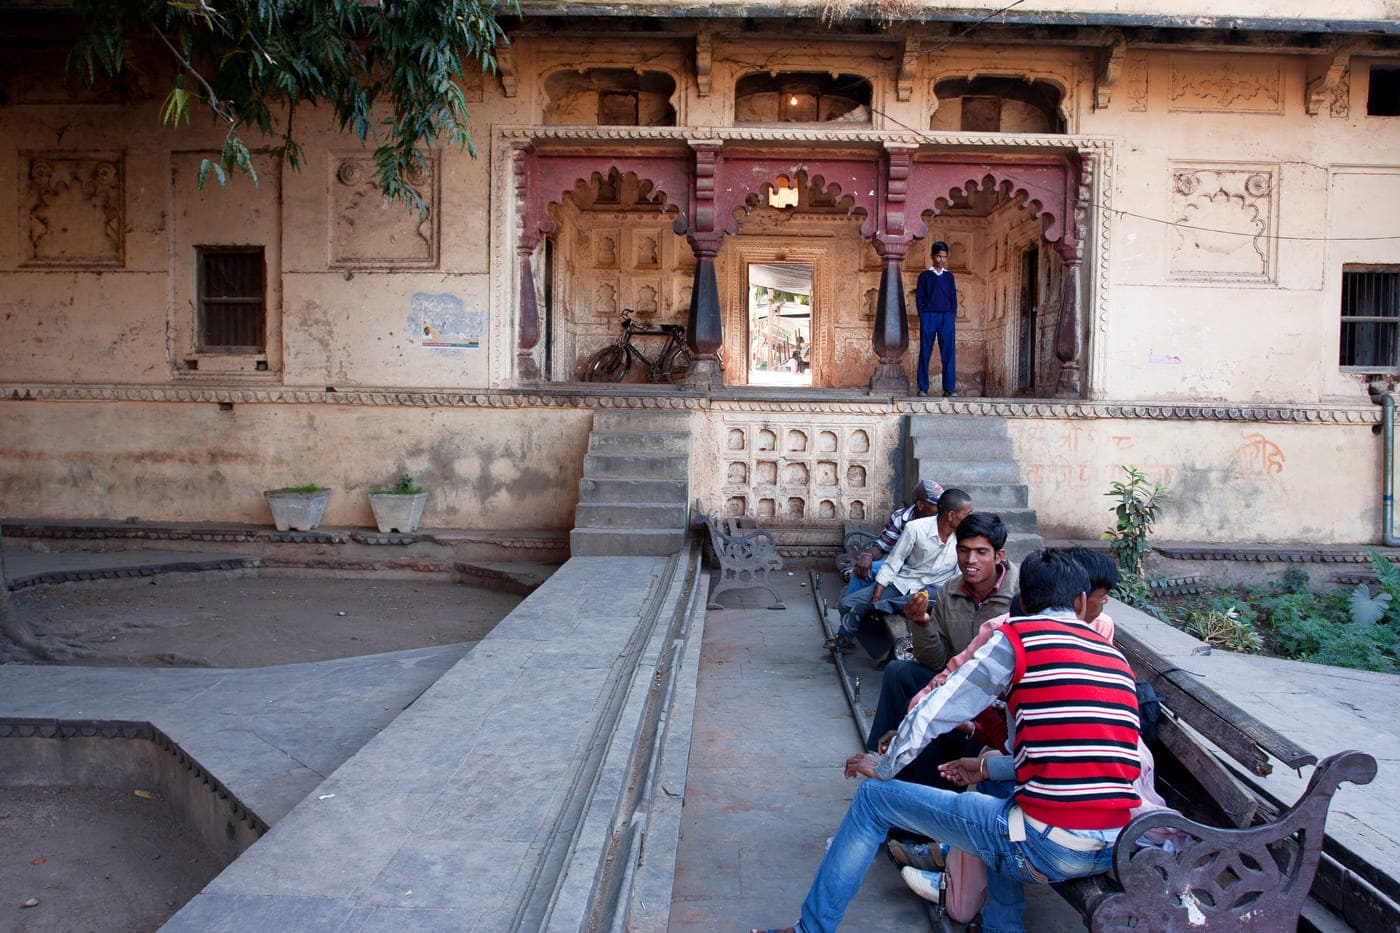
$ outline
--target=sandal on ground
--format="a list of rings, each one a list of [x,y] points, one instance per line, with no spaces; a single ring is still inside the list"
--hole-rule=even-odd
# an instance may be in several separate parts
[[[826,639],[823,646],[827,650],[835,650],[844,653],[851,651],[856,645],[854,639],[838,632],[837,634]]]
[[[890,839],[887,843],[887,851],[896,864],[924,871],[943,871],[946,867],[947,845],[929,841],[919,841],[896,839]]]

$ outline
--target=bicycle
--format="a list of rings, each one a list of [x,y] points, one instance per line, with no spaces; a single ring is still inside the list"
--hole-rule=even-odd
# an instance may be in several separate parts
[[[597,382],[620,382],[625,378],[635,360],[645,366],[650,381],[656,383],[667,381],[674,385],[682,385],[691,362],[691,354],[685,343],[686,328],[681,325],[661,325],[655,329],[643,329],[630,316],[636,312],[625,308],[622,313],[622,332],[617,342],[601,349],[589,357],[584,366],[584,381]],[[633,336],[663,336],[667,338],[658,355],[653,359],[641,351],[632,341]]]

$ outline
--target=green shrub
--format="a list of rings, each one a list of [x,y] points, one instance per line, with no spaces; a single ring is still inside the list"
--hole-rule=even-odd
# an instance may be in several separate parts
[[[1225,611],[1213,610],[1193,614],[1188,621],[1187,631],[1213,646],[1244,653],[1258,653],[1264,645],[1259,634],[1247,621],[1243,620],[1234,608]]]
[[[1143,559],[1148,551],[1147,539],[1169,496],[1164,487],[1158,482],[1149,483],[1145,474],[1138,467],[1123,465],[1128,481],[1114,481],[1105,495],[1116,500],[1114,526],[1103,533],[1100,539],[1109,541],[1109,547],[1121,569],[1132,576],[1141,577],[1143,573]]]

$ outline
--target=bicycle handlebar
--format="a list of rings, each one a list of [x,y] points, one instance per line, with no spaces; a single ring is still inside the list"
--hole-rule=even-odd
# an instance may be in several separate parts
[[[654,329],[640,328],[633,319],[631,315],[639,313],[631,309],[623,309],[621,316],[624,333],[630,333],[634,335],[643,335],[666,336],[675,335],[679,337],[683,336],[686,329],[684,325],[673,325],[663,324]]]

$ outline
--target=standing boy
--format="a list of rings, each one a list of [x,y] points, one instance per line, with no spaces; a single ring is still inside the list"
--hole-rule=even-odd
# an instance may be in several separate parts
[[[932,267],[919,275],[916,286],[916,303],[920,324],[920,348],[917,372],[918,396],[927,396],[929,388],[929,365],[935,339],[939,342],[942,371],[942,388],[944,396],[956,396],[955,323],[957,311],[957,291],[952,273],[947,271],[948,247],[944,241],[936,241],[931,248]]]

